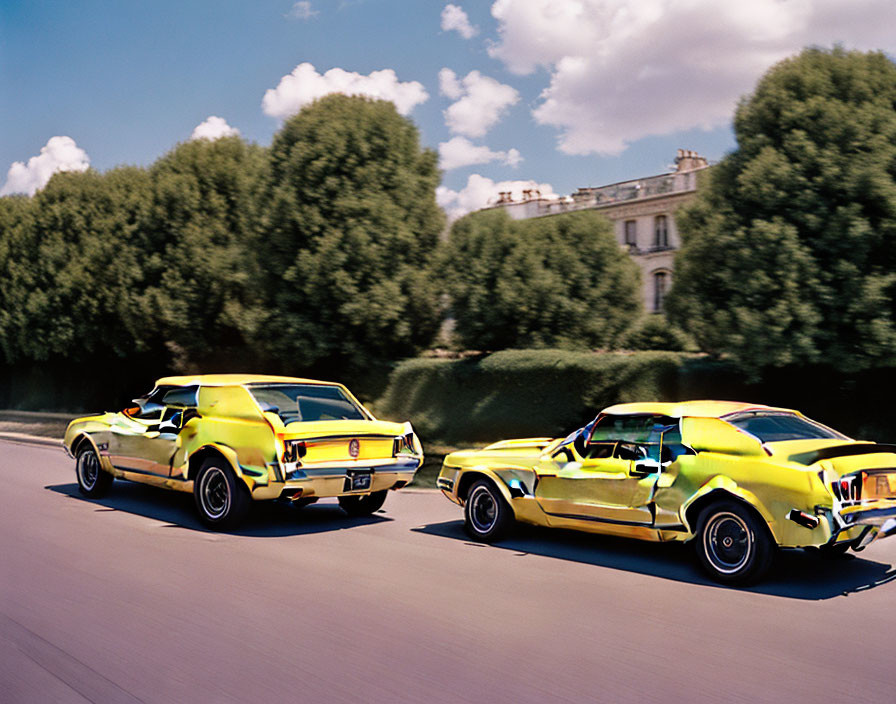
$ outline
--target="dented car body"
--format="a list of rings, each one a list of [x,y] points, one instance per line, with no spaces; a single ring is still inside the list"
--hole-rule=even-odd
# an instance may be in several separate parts
[[[539,438],[499,442],[481,450],[455,452],[446,457],[437,484],[448,498],[465,508],[465,527],[472,537],[485,541],[497,540],[514,520],[537,525],[612,534],[652,541],[693,541],[700,561],[712,577],[723,582],[757,581],[768,567],[776,548],[816,548],[829,553],[863,549],[876,539],[896,533],[896,447],[853,440],[792,410],[736,402],[693,401],[678,403],[639,403],[615,405],[602,411],[592,423],[562,439]]]
[[[366,515],[380,508],[388,491],[409,484],[423,460],[422,447],[410,424],[379,421],[341,384],[279,376],[219,374],[160,378],[152,391],[125,410],[76,419],[67,428],[63,446],[75,460],[80,491],[89,496],[103,495],[115,477],[194,494],[200,517],[209,527],[230,527],[239,521],[252,500],[282,499],[301,505],[326,497],[338,497],[341,506],[351,515]]]

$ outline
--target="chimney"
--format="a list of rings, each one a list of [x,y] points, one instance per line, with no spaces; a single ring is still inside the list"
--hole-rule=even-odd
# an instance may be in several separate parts
[[[678,149],[675,161],[676,165],[676,172],[690,171],[708,166],[708,161],[693,150]]]

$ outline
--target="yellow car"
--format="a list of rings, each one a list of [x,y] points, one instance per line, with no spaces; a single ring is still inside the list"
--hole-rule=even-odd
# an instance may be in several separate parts
[[[79,491],[90,498],[103,496],[115,477],[191,493],[203,523],[215,529],[236,526],[253,500],[282,499],[302,506],[323,497],[338,497],[339,505],[350,515],[368,515],[382,507],[388,491],[408,485],[423,461],[422,447],[410,424],[377,421],[343,385],[293,377],[221,374],[159,378],[153,390],[122,411],[75,419],[67,428],[63,445],[75,460]]]
[[[501,538],[514,521],[657,541],[693,541],[701,564],[715,580],[732,583],[757,581],[768,568],[777,547],[817,548],[831,554],[863,549],[874,540],[896,533],[896,447],[853,440],[792,410],[726,401],[693,401],[678,403],[639,403],[615,405],[602,411],[592,423],[562,439],[539,438],[499,442],[481,450],[453,452],[446,457],[436,484],[449,499],[464,507],[465,528],[472,538],[488,543]]]

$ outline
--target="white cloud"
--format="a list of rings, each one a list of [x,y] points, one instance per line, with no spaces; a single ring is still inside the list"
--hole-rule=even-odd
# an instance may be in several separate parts
[[[739,3],[708,0],[496,0],[491,12],[498,21],[499,40],[488,52],[517,74],[530,74],[540,66],[549,69],[552,78],[533,114],[538,123],[560,128],[559,149],[571,154],[619,154],[634,140],[694,128],[708,129],[729,123],[738,99],[752,90],[757,80],[772,64],[810,44],[828,46],[841,41],[847,48],[896,50],[892,27],[896,25],[896,5],[890,0],[755,0]]]
[[[89,157],[83,149],[79,148],[70,136],[53,136],[42,149],[39,155],[30,158],[27,163],[21,162],[14,162],[9,169],[6,182],[0,191],[0,196],[18,193],[32,195],[46,184],[56,171],[86,171],[89,166]]]
[[[228,125],[225,119],[217,116],[209,116],[206,120],[195,127],[192,133],[191,140],[202,139],[214,140],[226,136],[236,136],[240,134],[239,130]]]
[[[291,9],[287,14],[287,17],[302,20],[308,20],[320,13],[312,8],[312,3],[306,0],[300,0],[299,2],[295,2]]]
[[[485,207],[496,202],[499,193],[509,191],[515,200],[521,199],[523,190],[538,190],[542,198],[558,198],[551,185],[546,183],[538,183],[533,180],[495,181],[477,174],[471,174],[468,179],[466,186],[458,192],[443,186],[438,187],[436,193],[437,202],[446,212],[451,221],[465,214]]]
[[[478,33],[478,28],[472,25],[465,11],[459,5],[448,4],[444,8],[441,14],[441,29],[444,31],[456,31],[465,39],[470,39]]]
[[[284,119],[296,113],[304,106],[330,93],[340,93],[350,95],[362,95],[392,101],[400,113],[406,115],[417,105],[429,98],[421,82],[400,82],[392,69],[374,71],[367,75],[346,71],[340,68],[334,68],[320,75],[311,63],[302,63],[281,79],[277,87],[266,91],[262,103],[263,110],[266,114],[277,118]]]
[[[448,170],[476,164],[480,164],[498,161],[515,168],[522,160],[520,153],[517,149],[512,148],[506,151],[494,151],[483,145],[475,145],[466,138],[458,136],[439,144],[440,165],[443,169]]]
[[[457,100],[463,96],[464,90],[454,71],[448,68],[442,68],[439,72],[439,77],[440,93],[453,100]]]
[[[456,101],[444,111],[445,121],[451,131],[471,137],[481,137],[500,120],[509,108],[519,100],[519,93],[512,87],[501,83],[474,70],[460,81],[452,70],[444,68],[439,71],[440,92],[450,98]]]

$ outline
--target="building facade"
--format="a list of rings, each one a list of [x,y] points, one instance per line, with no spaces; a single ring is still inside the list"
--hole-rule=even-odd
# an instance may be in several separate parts
[[[643,302],[646,311],[661,312],[665,296],[671,285],[674,268],[674,254],[681,244],[675,221],[675,213],[678,208],[692,199],[698,187],[698,173],[709,167],[707,160],[693,151],[679,149],[675,162],[677,168],[671,173],[638,179],[597,187],[580,188],[569,197],[556,199],[543,199],[538,191],[523,191],[521,199],[515,200],[510,192],[501,192],[492,208],[504,208],[511,218],[518,219],[549,216],[588,209],[599,210],[613,222],[617,241],[629,252],[641,269]]]

